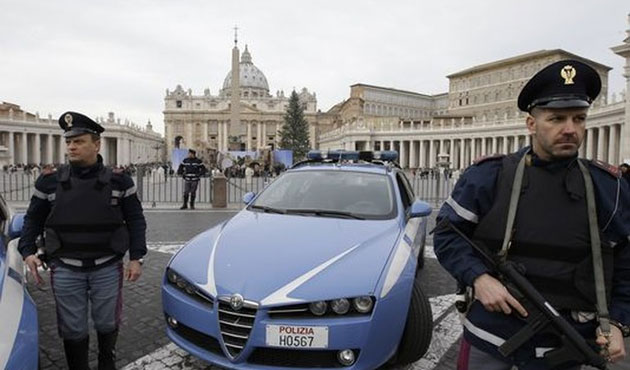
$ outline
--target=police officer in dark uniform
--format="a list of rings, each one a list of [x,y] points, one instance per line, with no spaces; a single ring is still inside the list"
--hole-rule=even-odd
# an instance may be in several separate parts
[[[196,151],[192,149],[189,149],[188,157],[183,160],[178,169],[177,173],[183,176],[184,180],[184,201],[180,209],[188,209],[188,201],[190,198],[190,209],[195,209],[195,201],[197,188],[201,177],[206,173],[206,168],[201,160],[196,157]]]
[[[438,214],[438,223],[447,219],[479,244],[523,268],[525,276],[550,303],[587,339],[593,340],[610,362],[617,362],[625,356],[622,336],[630,333],[627,326],[630,322],[630,200],[628,184],[622,180],[616,167],[600,162],[577,159],[578,150],[584,139],[588,108],[600,92],[601,82],[596,70],[579,61],[565,60],[546,66],[526,84],[518,98],[518,107],[528,113],[526,123],[533,145],[507,156],[497,155],[481,159],[467,169]],[[496,275],[470,246],[450,228],[437,228],[434,240],[435,252],[441,264],[462,285],[473,289],[471,302],[464,319],[464,331],[458,363],[467,369],[511,369],[515,364],[520,369],[547,369],[544,352],[560,346],[557,337],[547,334],[538,334],[519,348],[507,359],[496,349],[525,325],[521,317],[529,314],[520,302],[512,296]],[[512,206],[516,211],[511,228],[508,214]],[[599,244],[590,237],[589,226],[600,239]],[[580,363],[568,363],[566,368],[579,369]],[[595,283],[594,275],[602,276],[603,285]],[[593,211],[589,213],[589,193],[594,204]],[[587,182],[593,184],[592,192],[587,189]]]
[[[70,369],[89,369],[88,356],[89,341],[88,332],[88,301],[91,307],[91,316],[98,335],[98,369],[115,369],[115,345],[121,319],[123,279],[134,281],[140,277],[142,270],[142,259],[146,252],[145,230],[146,224],[133,180],[127,175],[103,166],[102,157],[98,154],[101,144],[100,135],[105,129],[87,116],[74,112],[68,112],[61,115],[59,122],[64,131],[70,165],[62,165],[56,170],[45,171],[36,181],[34,193],[25,217],[23,230],[18,248],[38,285],[43,283],[37,269],[46,261],[50,269],[51,284],[56,303],[59,333],[63,341],[67,361]],[[44,258],[37,254],[36,238],[43,232],[44,236],[45,250]],[[129,264],[124,268],[122,259],[129,251]]]

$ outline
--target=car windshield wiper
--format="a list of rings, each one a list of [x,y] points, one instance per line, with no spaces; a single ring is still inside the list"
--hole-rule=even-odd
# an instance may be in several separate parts
[[[282,209],[279,209],[271,207],[258,205],[253,205],[249,208],[254,209],[258,209],[263,211],[267,213],[273,213],[282,214],[286,214],[286,210]]]
[[[353,213],[349,212],[330,210],[308,209],[287,209],[285,213],[292,214],[313,214],[318,216],[327,217],[343,217],[361,220],[366,219]]]

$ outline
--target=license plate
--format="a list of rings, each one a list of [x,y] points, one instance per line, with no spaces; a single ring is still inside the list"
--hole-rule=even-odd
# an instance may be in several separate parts
[[[266,325],[266,344],[269,346],[291,348],[328,348],[328,327],[318,326],[319,327],[309,326],[270,325]]]

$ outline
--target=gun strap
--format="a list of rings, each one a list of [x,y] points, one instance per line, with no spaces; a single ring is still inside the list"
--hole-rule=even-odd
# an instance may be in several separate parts
[[[521,191],[523,177],[526,160],[528,155],[526,153],[520,160],[517,166],[515,174],[514,181],[512,186],[505,231],[502,247],[498,254],[499,258],[503,261],[506,260],[508,251],[511,245],[511,241],[513,233],[513,227]]]
[[[603,264],[601,250],[601,246],[596,209],[593,183],[591,174],[582,161],[578,160],[578,164],[583,176],[585,184],[587,207],[589,223],[589,231],[591,243],[594,276],[595,284],[597,309],[599,322],[601,331],[606,335],[610,333],[610,329],[609,314],[606,299],[606,291],[603,268]]]

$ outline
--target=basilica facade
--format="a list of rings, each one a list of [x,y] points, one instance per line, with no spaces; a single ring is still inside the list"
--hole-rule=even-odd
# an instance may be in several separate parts
[[[194,95],[191,89],[185,89],[179,85],[172,91],[166,90],[164,105],[164,118],[167,152],[171,153],[177,142],[183,147],[195,149],[200,157],[212,163],[217,152],[236,151],[256,151],[262,149],[277,149],[280,139],[279,132],[282,127],[289,99],[281,90],[271,95],[267,79],[263,72],[255,66],[247,45],[241,55],[236,40],[232,52],[232,65],[224,80],[223,86],[215,95],[207,88],[202,95]],[[312,147],[316,146],[315,140],[319,131],[316,94],[303,87],[298,93],[310,130],[309,135]]]

